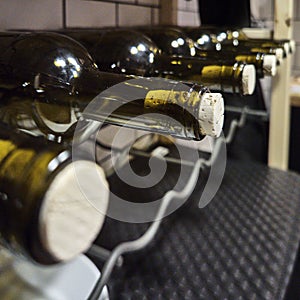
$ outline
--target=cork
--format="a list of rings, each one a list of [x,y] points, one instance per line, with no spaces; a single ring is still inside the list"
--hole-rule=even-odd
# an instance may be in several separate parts
[[[277,59],[278,62],[281,63],[282,63],[284,55],[284,50],[281,48],[277,48],[275,51],[275,55]]]
[[[256,82],[256,70],[254,65],[245,65],[242,72],[242,83],[243,95],[252,95],[254,91]]]
[[[285,56],[289,55],[290,51],[290,43],[289,42],[285,42],[283,45],[284,51]]]
[[[108,185],[103,171],[101,167],[94,163],[89,161],[77,161],[69,164],[60,172],[56,175],[43,199],[39,219],[40,237],[43,245],[48,252],[55,258],[60,261],[66,261],[71,259],[84,252],[89,248],[101,229],[105,218],[105,214],[108,205],[109,193]],[[88,197],[83,190],[88,189]],[[96,200],[97,202],[97,208],[93,207]],[[77,177],[80,173],[80,178]]]
[[[275,76],[277,72],[277,60],[275,56],[276,55],[265,55],[263,61],[263,72],[265,76]]]
[[[295,40],[290,40],[289,44],[290,46],[290,53],[295,53],[296,49],[296,44]]]
[[[222,95],[219,93],[213,93],[207,92],[201,96],[199,111],[199,124],[202,129],[202,133],[209,136],[213,137],[217,137],[221,134],[223,126],[224,120],[224,101]]]

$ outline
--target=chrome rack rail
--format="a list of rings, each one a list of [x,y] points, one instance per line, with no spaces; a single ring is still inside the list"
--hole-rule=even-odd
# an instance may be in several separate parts
[[[262,118],[265,120],[269,119],[267,113],[260,111],[252,110],[246,107],[243,108],[227,107],[228,111],[239,113],[239,119],[235,119],[231,122],[229,131],[227,136],[221,136],[216,140],[213,151],[209,159],[199,158],[196,163],[184,161],[174,158],[156,157],[159,159],[163,159],[172,163],[183,164],[193,167],[190,177],[184,189],[179,192],[171,190],[166,193],[162,199],[161,204],[156,214],[155,220],[151,224],[143,235],[137,239],[132,241],[123,242],[118,245],[111,251],[108,250],[96,245],[93,245],[88,252],[88,254],[105,262],[99,279],[96,283],[90,295],[89,294],[88,300],[98,300],[101,294],[103,289],[107,284],[115,266],[121,267],[123,263],[123,256],[124,254],[141,250],[149,245],[154,238],[161,224],[163,216],[172,200],[177,199],[183,199],[192,193],[197,183],[201,170],[202,169],[213,166],[223,146],[231,143],[235,135],[238,128],[242,128],[246,122],[247,116],[254,116]],[[120,157],[124,160],[123,152],[131,155],[149,157],[149,153],[142,151],[129,150],[127,146],[123,149],[113,148],[112,151],[118,151],[121,153]],[[108,149],[110,147],[99,143],[98,146]]]
[[[259,119],[263,121],[268,121],[269,119],[269,113],[263,110],[257,110],[251,109],[247,107],[242,108],[240,107],[229,106],[225,106],[225,111],[233,113],[241,114],[244,110],[247,116],[248,117],[252,117],[256,119]]]

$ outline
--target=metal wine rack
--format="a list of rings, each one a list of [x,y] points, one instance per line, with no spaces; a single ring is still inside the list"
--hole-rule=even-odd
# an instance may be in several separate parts
[[[180,191],[170,190],[163,197],[160,206],[156,214],[155,221],[151,223],[144,233],[137,239],[120,243],[111,250],[106,249],[97,245],[93,245],[88,252],[89,255],[105,262],[101,272],[101,276],[95,286],[88,299],[91,300],[98,299],[101,294],[103,289],[107,284],[115,266],[121,267],[124,263],[124,259],[123,255],[132,252],[142,250],[149,245],[154,238],[158,231],[162,222],[163,217],[170,203],[175,199],[183,199],[190,195],[194,189],[198,180],[201,171],[209,168],[214,165],[219,155],[222,148],[227,144],[231,143],[238,129],[243,127],[245,125],[247,117],[261,118],[263,120],[268,120],[268,114],[264,111],[254,110],[247,107],[242,108],[238,108],[227,106],[225,110],[239,114],[239,118],[233,120],[230,125],[230,128],[226,136],[222,136],[216,139],[212,153],[209,158],[200,158],[195,162],[185,161],[175,158],[169,158],[155,157],[158,159],[164,159],[167,161],[177,164],[181,164],[189,166],[193,166],[188,180],[184,188]],[[142,156],[147,156],[150,154],[142,151],[136,152],[129,152],[129,148],[125,147],[122,149],[112,149],[112,151],[117,151],[120,153],[119,158],[126,161],[128,152],[135,157]],[[111,147],[99,143],[98,146],[105,148],[107,150]],[[123,165],[124,161],[118,164]]]

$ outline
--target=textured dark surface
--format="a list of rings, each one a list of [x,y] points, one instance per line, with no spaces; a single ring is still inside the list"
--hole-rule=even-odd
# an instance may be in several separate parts
[[[125,265],[121,268],[116,268],[109,283],[111,299],[265,299],[276,300],[284,297],[296,257],[300,235],[300,177],[293,173],[278,171],[256,163],[231,161],[227,163],[226,174],[221,187],[213,201],[204,209],[197,209],[197,205],[203,185],[201,178],[188,204],[171,216],[165,219],[156,238],[147,249],[125,256]],[[146,224],[138,225],[122,223],[108,219],[97,242],[110,248],[121,241],[138,237],[147,228]],[[166,189],[171,186],[175,171],[171,170],[167,181],[149,192],[149,197]],[[116,185],[118,179],[110,178],[111,183],[115,183],[116,188],[126,193],[126,186]],[[135,197],[142,197],[142,191],[136,191]]]
[[[299,155],[300,151],[300,107],[291,107],[291,121],[290,142],[290,147],[289,164],[289,168],[300,173],[300,159]]]

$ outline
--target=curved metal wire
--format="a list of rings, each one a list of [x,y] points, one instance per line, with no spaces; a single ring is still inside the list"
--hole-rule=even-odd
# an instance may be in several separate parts
[[[204,164],[204,159],[199,159],[196,163],[193,169],[192,173],[188,182],[182,191],[178,192],[173,190],[166,193],[162,200],[161,205],[156,215],[155,221],[152,223],[148,229],[139,239],[132,241],[122,243],[115,248],[111,253],[110,257],[106,262],[103,268],[101,277],[100,277],[88,299],[89,300],[94,300],[99,299],[101,294],[102,290],[107,283],[110,276],[119,257],[126,253],[130,252],[137,251],[145,247],[152,241],[156,234],[161,223],[165,213],[170,203],[174,198],[179,199],[184,199],[190,195],[196,185],[201,168]]]
[[[183,190],[179,192],[172,190],[167,192],[163,198],[156,215],[155,220],[141,237],[135,240],[121,243],[113,249],[104,265],[101,276],[96,283],[91,293],[88,298],[88,300],[98,300],[111,275],[114,268],[119,263],[122,258],[122,255],[131,252],[137,251],[146,247],[154,238],[158,230],[168,206],[174,198],[179,199],[184,199],[190,195],[194,189],[198,180],[201,168],[212,166],[216,160],[223,143],[229,144],[232,141],[237,129],[243,127],[246,121],[248,108],[244,107],[241,112],[240,119],[232,121],[227,136],[218,138],[215,144],[213,153],[208,160],[201,158],[195,163],[190,177],[186,185]]]

